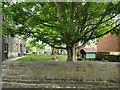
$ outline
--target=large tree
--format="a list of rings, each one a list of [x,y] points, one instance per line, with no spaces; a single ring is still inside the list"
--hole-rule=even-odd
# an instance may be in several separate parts
[[[26,43],[29,48],[30,46],[30,50],[31,49],[35,48],[37,50],[41,49],[45,49],[46,44],[44,43],[38,42],[34,39],[33,39],[31,40],[30,40]]]
[[[31,37],[31,36],[53,47],[53,48],[62,49],[66,49],[68,54],[68,58],[67,61],[76,61],[76,51],[84,46],[90,40],[101,37],[111,32],[112,34],[120,32],[119,28],[118,27],[120,24],[118,24],[119,19],[115,18],[120,12],[120,2],[113,2],[115,3],[109,2],[22,2],[16,3],[12,2],[10,3],[4,3],[3,9],[3,13],[7,15],[5,22],[7,23],[3,23],[4,34],[5,32],[9,33],[12,37],[16,34],[20,35],[24,35],[26,37]],[[67,47],[62,47],[64,45]],[[81,43],[80,47],[79,43]]]

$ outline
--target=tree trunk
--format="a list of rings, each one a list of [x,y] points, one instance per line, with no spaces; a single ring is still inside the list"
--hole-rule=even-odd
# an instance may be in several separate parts
[[[67,61],[70,62],[76,62],[76,51],[75,47],[67,47],[67,54],[68,58]]]
[[[51,55],[54,55],[56,53],[56,49],[54,48],[52,48],[52,52]]]

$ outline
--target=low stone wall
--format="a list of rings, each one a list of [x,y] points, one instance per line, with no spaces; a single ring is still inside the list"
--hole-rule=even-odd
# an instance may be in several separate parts
[[[70,88],[90,88],[94,89],[103,88],[119,88],[119,80],[120,72],[119,74],[120,67],[120,63],[98,62],[58,62],[27,62],[13,61],[11,62],[7,61],[2,63],[2,87],[5,88]]]

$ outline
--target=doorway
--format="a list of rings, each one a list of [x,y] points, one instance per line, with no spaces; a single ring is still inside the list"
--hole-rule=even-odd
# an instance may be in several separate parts
[[[4,43],[4,59],[8,59],[8,43]]]
[[[23,50],[22,49],[22,44],[20,44],[20,52],[21,54]]]

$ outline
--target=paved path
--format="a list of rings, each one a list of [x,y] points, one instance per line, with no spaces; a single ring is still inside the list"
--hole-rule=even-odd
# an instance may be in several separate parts
[[[9,61],[16,61],[16,60],[24,57],[26,56],[21,56],[19,57],[12,58],[10,59],[6,59]]]

